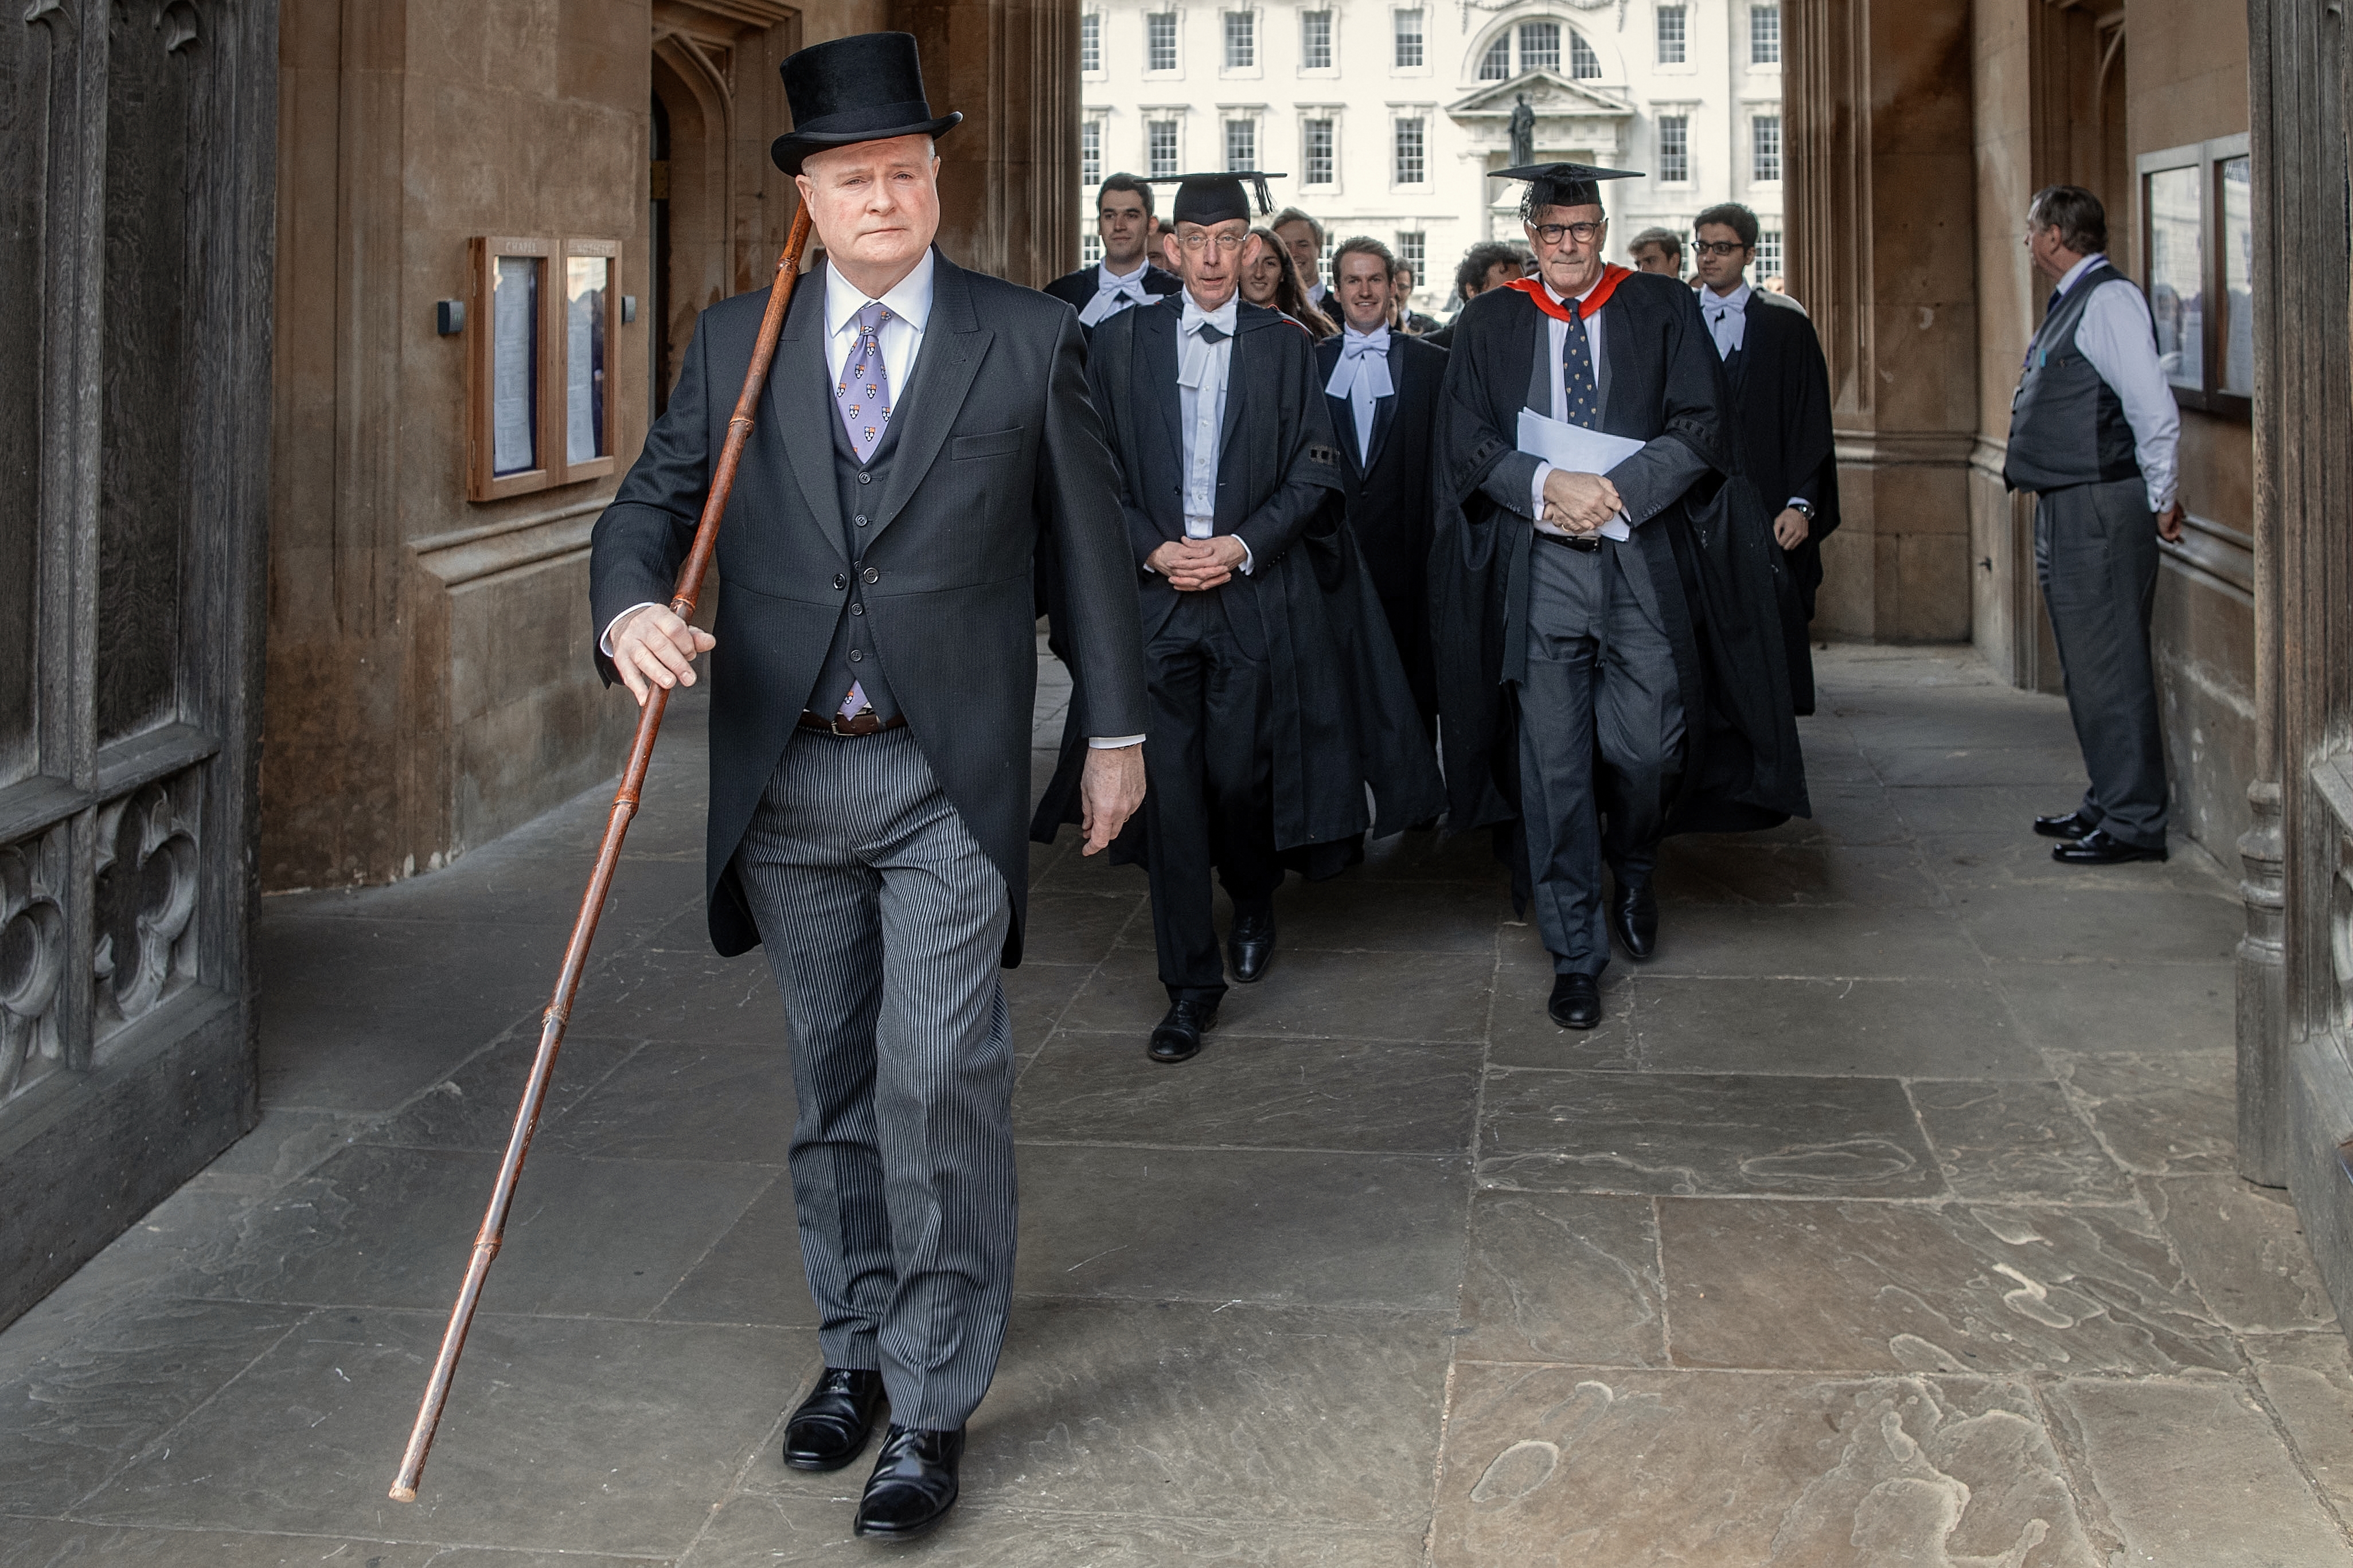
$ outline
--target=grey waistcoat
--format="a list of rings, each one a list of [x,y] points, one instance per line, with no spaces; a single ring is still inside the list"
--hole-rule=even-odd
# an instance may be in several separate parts
[[[850,568],[847,600],[818,680],[804,707],[821,715],[834,714],[854,681],[862,682],[867,701],[885,722],[901,714],[877,653],[865,611],[863,552],[871,531],[866,521],[886,490],[902,419],[892,421],[870,462],[860,467],[838,416],[824,421],[831,434],[836,487]]]
[[[2094,289],[2124,276],[2105,262],[2083,276],[2049,313],[2030,344],[2022,377],[2013,398],[2011,423],[2003,473],[2009,489],[2047,491],[2085,483],[2123,480],[2139,476],[2134,437],[2118,396],[2075,345],[2075,335]]]

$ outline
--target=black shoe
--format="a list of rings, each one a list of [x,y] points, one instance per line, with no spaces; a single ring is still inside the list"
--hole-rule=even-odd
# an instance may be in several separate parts
[[[2097,822],[2078,809],[2063,815],[2036,816],[2032,830],[2039,836],[2064,839],[2078,839],[2097,830]]]
[[[2163,862],[2169,858],[2165,847],[2146,847],[2126,843],[2100,829],[2095,829],[2071,842],[2055,846],[2052,852],[2054,860],[2063,864],[2079,865],[2107,865],[2146,860]]]
[[[905,1540],[923,1534],[944,1518],[958,1496],[957,1468],[965,1446],[965,1430],[934,1431],[903,1427],[892,1424],[854,1517],[854,1534],[868,1539]]]
[[[1620,946],[1634,962],[1646,962],[1655,951],[1658,919],[1657,900],[1648,879],[1632,882],[1620,882],[1609,910],[1609,925]]]
[[[813,1392],[793,1411],[786,1426],[783,1455],[786,1466],[804,1471],[833,1471],[847,1466],[863,1451],[886,1396],[879,1370],[825,1368]]]
[[[1232,976],[1238,984],[1250,984],[1261,978],[1269,966],[1274,948],[1276,931],[1271,906],[1261,911],[1250,913],[1237,912],[1229,940],[1228,957]]]
[[[1583,1030],[1595,1027],[1601,1021],[1602,1012],[1597,977],[1584,974],[1562,974],[1556,976],[1547,1012],[1553,1022],[1564,1028]]]
[[[1147,1049],[1148,1058],[1156,1063],[1174,1064],[1187,1060],[1200,1052],[1202,1034],[1214,1025],[1218,1003],[1181,1000],[1174,1002],[1161,1022],[1153,1031]]]

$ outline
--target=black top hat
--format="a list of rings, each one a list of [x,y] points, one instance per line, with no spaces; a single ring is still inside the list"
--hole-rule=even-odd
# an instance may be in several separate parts
[[[773,141],[771,158],[787,174],[798,174],[807,155],[828,148],[913,134],[938,135],[961,122],[959,112],[933,117],[924,93],[915,37],[902,32],[854,35],[817,44],[788,55],[780,67],[795,128]]]

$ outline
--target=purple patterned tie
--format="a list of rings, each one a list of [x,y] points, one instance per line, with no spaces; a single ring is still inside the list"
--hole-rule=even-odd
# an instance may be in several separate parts
[[[846,357],[844,369],[837,382],[836,398],[850,444],[861,465],[871,460],[886,427],[890,413],[891,388],[879,342],[879,327],[892,319],[887,307],[879,302],[868,302],[858,312],[859,335]]]
[[[892,318],[887,307],[879,302],[868,302],[858,312],[859,335],[847,355],[836,389],[837,403],[850,446],[861,465],[870,461],[886,428],[890,412],[890,384],[879,341],[879,327]],[[869,706],[861,683],[855,680],[838,710],[840,719],[853,720]]]

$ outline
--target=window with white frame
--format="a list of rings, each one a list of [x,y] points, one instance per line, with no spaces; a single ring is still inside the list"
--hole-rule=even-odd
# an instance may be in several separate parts
[[[1104,126],[1102,120],[1091,117],[1082,121],[1080,144],[1082,184],[1091,188],[1099,184],[1103,176],[1103,141]]]
[[[1658,177],[1662,184],[1688,184],[1691,179],[1688,115],[1683,113],[1662,114],[1656,121],[1659,151]]]
[[[1569,35],[1571,59],[1571,77],[1577,79],[1599,79],[1602,75],[1602,68],[1598,54],[1585,37],[1572,29]]]
[[[1301,69],[1305,70],[1328,70],[1334,67],[1333,28],[1333,12],[1327,8],[1300,11],[1301,38]]]
[[[1757,114],[1751,121],[1752,165],[1751,181],[1759,184],[1778,183],[1782,177],[1781,119],[1778,113]]]
[[[1179,174],[1178,121],[1171,118],[1147,120],[1146,124],[1146,150],[1149,174],[1155,177],[1171,176]]]
[[[1519,54],[1518,69],[1523,72],[1538,68],[1558,70],[1560,64],[1560,25],[1554,22],[1530,22],[1521,24],[1517,29]]]
[[[1229,70],[1256,69],[1256,13],[1252,11],[1227,11],[1224,15],[1224,68]]]
[[[1767,279],[1783,276],[1783,235],[1780,229],[1760,229],[1754,262],[1754,281],[1760,285]]]
[[[1482,81],[1508,79],[1511,75],[1511,32],[1507,29],[1493,39],[1482,57],[1479,67],[1478,77]]]
[[[1177,30],[1178,18],[1174,11],[1150,13],[1146,14],[1146,51],[1145,70],[1150,71],[1175,71],[1178,64]]]
[[[1680,65],[1687,62],[1687,8],[1683,3],[1669,4],[1662,2],[1655,12],[1656,60],[1662,65]]]
[[[1103,259],[1103,250],[1099,230],[1092,224],[1082,231],[1080,255],[1082,267],[1098,264]]]
[[[1419,8],[1405,8],[1393,11],[1393,68],[1402,69],[1417,69],[1425,66],[1424,30],[1424,12]]]
[[[1399,231],[1395,235],[1397,260],[1413,272],[1417,290],[1426,286],[1426,233],[1422,231]]]
[[[1779,4],[1776,3],[1753,3],[1748,9],[1749,31],[1749,64],[1758,66],[1770,65],[1777,66],[1781,63],[1781,15]]]
[[[1306,186],[1330,186],[1336,184],[1335,122],[1332,118],[1317,116],[1303,119],[1303,184]]]
[[[1257,169],[1257,124],[1253,118],[1245,116],[1227,119],[1224,122],[1224,141],[1226,166],[1229,171],[1245,171]]]
[[[1419,185],[1427,183],[1426,123],[1425,118],[1416,115],[1400,117],[1394,121],[1394,153],[1393,183],[1401,185]]]
[[[1099,12],[1088,12],[1081,15],[1080,61],[1082,73],[1098,73],[1103,69],[1102,55],[1102,33],[1103,15]]]

